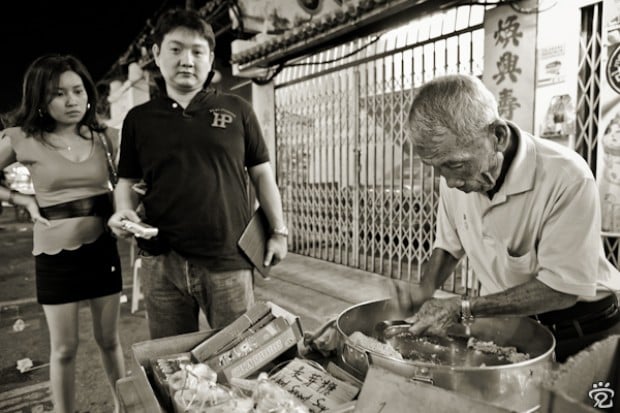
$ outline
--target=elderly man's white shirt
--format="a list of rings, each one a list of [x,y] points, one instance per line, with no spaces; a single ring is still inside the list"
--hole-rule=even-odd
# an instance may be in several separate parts
[[[466,254],[473,270],[481,284],[483,294],[498,292],[536,278],[555,290],[581,296],[586,300],[600,290],[620,288],[620,273],[605,257],[600,233],[601,223],[599,194],[597,184],[585,160],[571,149],[547,140],[533,137],[511,124],[519,139],[517,152],[503,184],[492,200],[482,193],[465,193],[447,186],[445,180],[441,178],[435,248],[440,248],[459,258]]]

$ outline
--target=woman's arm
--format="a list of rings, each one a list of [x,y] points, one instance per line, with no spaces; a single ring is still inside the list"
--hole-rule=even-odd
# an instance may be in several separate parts
[[[0,201],[5,201],[13,205],[25,207],[29,213],[33,221],[39,221],[45,225],[49,225],[49,221],[41,216],[38,205],[34,196],[24,194],[11,190],[4,186],[0,186]],[[16,156],[11,144],[11,140],[6,130],[0,131],[0,169],[3,169],[17,161]]]

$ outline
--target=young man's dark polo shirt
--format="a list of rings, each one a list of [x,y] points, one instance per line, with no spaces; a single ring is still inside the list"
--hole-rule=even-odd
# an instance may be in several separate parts
[[[131,109],[123,122],[119,174],[121,178],[144,179],[149,189],[143,200],[146,213],[146,222],[159,228],[162,238],[167,241],[172,249],[189,259],[199,261],[210,269],[218,271],[252,268],[237,247],[237,241],[251,215],[244,167],[250,167],[269,161],[268,152],[255,114],[250,104],[238,96],[216,92],[211,89],[197,94],[185,110],[169,97],[160,97]]]

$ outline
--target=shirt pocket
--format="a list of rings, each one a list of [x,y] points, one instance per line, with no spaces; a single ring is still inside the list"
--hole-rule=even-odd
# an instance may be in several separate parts
[[[505,257],[506,275],[509,277],[517,277],[523,279],[524,277],[529,278],[534,278],[537,271],[537,262],[536,255],[534,250],[528,250],[525,254],[518,256],[514,256],[507,250],[504,251]]]

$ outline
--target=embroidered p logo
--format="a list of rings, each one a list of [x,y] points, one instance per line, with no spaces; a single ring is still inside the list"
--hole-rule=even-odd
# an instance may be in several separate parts
[[[220,109],[218,110],[212,110],[213,120],[211,126],[221,128],[226,128],[228,124],[230,124],[233,120],[234,116],[231,112]]]

